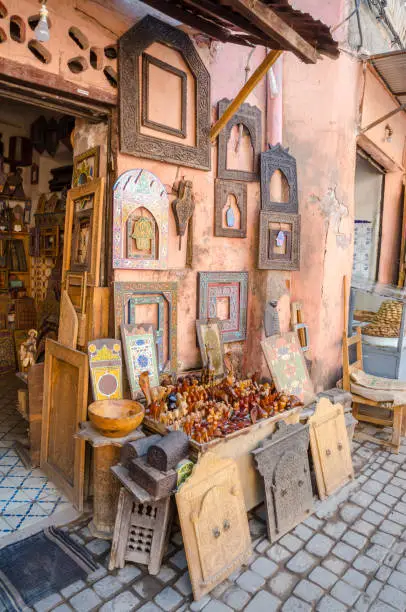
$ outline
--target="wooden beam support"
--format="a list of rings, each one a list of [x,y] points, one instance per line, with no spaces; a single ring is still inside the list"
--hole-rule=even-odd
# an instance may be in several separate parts
[[[300,59],[306,63],[316,63],[319,56],[315,48],[305,40],[291,27],[278,16],[271,8],[259,1],[255,0],[221,0],[221,4],[228,5],[238,13],[242,14],[252,23],[261,30],[268,36],[281,44],[282,48],[294,52]]]
[[[213,126],[210,132],[210,136],[211,142],[215,140],[220,132],[237,111],[244,102],[248,96],[250,94],[283,52],[281,49],[276,51],[270,51],[264,60],[251,76],[243,87],[228,107],[223,114]]]
[[[360,130],[361,135],[362,134],[383,122],[401,111],[405,111],[406,109],[406,104],[402,104],[402,105],[388,113],[383,116],[375,121],[369,124],[364,128]]]

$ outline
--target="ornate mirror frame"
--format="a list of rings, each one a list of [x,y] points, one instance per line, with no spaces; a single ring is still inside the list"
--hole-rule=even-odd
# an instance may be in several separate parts
[[[217,319],[217,298],[227,297],[230,301],[230,315],[229,319],[221,321],[221,334],[224,343],[246,340],[247,328],[248,275],[248,272],[198,272],[198,319]]]
[[[210,170],[211,152],[209,135],[211,114],[210,97],[210,75],[187,34],[151,16],[147,16],[136,24],[119,39],[119,55],[120,73],[119,88],[120,110],[120,152],[204,170]],[[180,142],[147,135],[141,133],[142,117],[140,110],[143,94],[140,90],[142,68],[139,61],[144,52],[155,42],[165,45],[179,52],[188,66],[195,80],[196,131],[195,146],[186,145]],[[163,133],[168,133],[168,129],[158,126]]]
[[[156,269],[161,270],[167,268],[168,244],[169,204],[165,187],[155,175],[145,169],[135,169],[124,172],[117,180],[113,189],[113,269]],[[156,239],[152,238],[151,255],[129,257],[127,248],[129,236],[128,220],[138,208],[145,208],[153,217],[158,233],[158,245],[154,244]]]
[[[260,109],[245,102],[234,115],[219,134],[218,147],[218,177],[224,179],[244,181],[250,182],[259,180],[259,156],[261,151],[262,129],[262,122]],[[234,125],[241,125],[245,126],[249,132],[254,153],[254,172],[227,168],[227,147],[231,131]],[[220,118],[232,101],[225,98],[218,102],[218,114]]]
[[[259,237],[258,269],[273,270],[300,270],[300,215],[276,213],[260,210]],[[289,224],[292,228],[290,233],[287,236],[287,245],[286,254],[272,257],[270,250],[270,246],[271,238],[269,228],[269,223]]]
[[[280,143],[274,146],[269,145],[269,149],[261,154],[261,209],[276,212],[298,214],[298,201],[297,170],[296,159],[288,153],[289,149],[284,149]],[[270,200],[270,182],[273,175],[278,169],[285,177],[289,187],[289,200],[286,202],[275,202]]]
[[[235,181],[225,181],[221,179],[217,179],[215,185],[215,226],[214,235],[218,237],[241,238],[246,238],[247,234],[247,186],[243,183]],[[240,228],[238,229],[223,226],[223,210],[226,204],[229,195],[233,195],[236,199],[236,204],[240,212]]]

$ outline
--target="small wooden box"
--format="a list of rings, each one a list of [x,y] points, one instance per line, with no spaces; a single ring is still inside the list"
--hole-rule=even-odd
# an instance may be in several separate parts
[[[129,465],[129,470],[130,476],[139,486],[143,488],[155,498],[160,498],[168,496],[176,489],[177,481],[177,474],[176,470],[170,470],[167,472],[162,472],[148,465],[144,457],[140,457],[131,461]]]

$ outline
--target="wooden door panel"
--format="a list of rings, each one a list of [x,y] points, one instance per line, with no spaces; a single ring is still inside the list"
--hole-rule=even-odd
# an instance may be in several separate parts
[[[339,403],[334,405],[326,398],[322,398],[317,405],[315,413],[309,420],[311,449],[319,493],[321,499],[331,494],[348,481],[354,478],[350,448],[346,429],[343,408]]]
[[[42,429],[41,460],[41,467],[50,479],[63,491],[79,511],[83,509],[84,470],[85,456],[85,442],[73,437],[78,428],[81,421],[85,421],[87,416],[88,394],[88,358],[86,354],[66,347],[59,343],[48,339],[46,344],[44,380],[44,395]]]

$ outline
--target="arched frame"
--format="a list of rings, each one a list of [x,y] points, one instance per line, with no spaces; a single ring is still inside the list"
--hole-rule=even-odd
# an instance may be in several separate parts
[[[218,146],[218,178],[240,181],[245,181],[250,182],[259,180],[259,173],[258,168],[261,149],[262,128],[261,113],[260,109],[245,102],[233,116],[219,135]],[[233,125],[242,125],[246,127],[250,135],[252,145],[254,154],[254,170],[250,171],[227,168],[227,147]],[[219,101],[218,108],[218,113],[221,117],[229,105],[232,101],[225,98]]]
[[[169,203],[165,188],[159,179],[149,171],[142,169],[134,169],[123,173],[117,180],[114,186],[113,201],[113,269],[166,269],[168,254],[168,231]],[[140,258],[128,257],[126,247],[128,238],[127,221],[134,211],[140,208],[144,208],[151,214],[156,224],[158,235],[158,244],[155,258]]]

